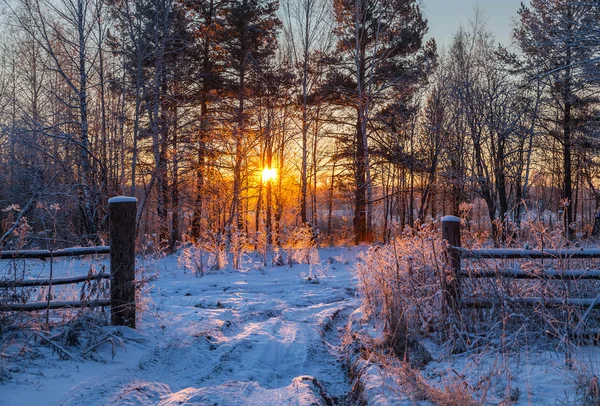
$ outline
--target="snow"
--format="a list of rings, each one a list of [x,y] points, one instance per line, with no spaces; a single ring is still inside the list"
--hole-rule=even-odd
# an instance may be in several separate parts
[[[355,292],[355,282],[351,267],[356,250],[320,250],[322,274],[316,278],[307,265],[264,268],[255,263],[247,263],[244,271],[224,270],[198,277],[177,267],[177,257],[171,256],[159,261],[160,274],[150,290],[148,309],[142,313],[137,332],[121,326],[104,328],[121,336],[126,346],[117,349],[113,359],[110,344],[103,344],[93,356],[97,361],[86,359],[80,362],[59,360],[56,355],[25,370],[12,372],[12,378],[0,385],[0,404],[8,406],[29,404],[92,405],[120,404],[131,405],[154,404],[166,405],[185,404],[208,404],[231,405],[325,404],[325,399],[340,399],[352,390],[340,352],[340,342],[348,316],[360,304]],[[349,265],[326,260],[328,256],[342,257]],[[54,272],[58,276],[61,266],[55,265]]]
[[[108,201],[108,204],[119,203],[130,203],[132,202],[137,203],[137,198],[133,197],[123,196],[117,196],[112,198],[111,197]]]
[[[583,404],[579,387],[585,382],[584,377],[598,376],[600,350],[595,346],[581,346],[572,354],[576,365],[570,369],[565,363],[565,354],[533,342],[517,350],[492,348],[476,353],[468,353],[449,356],[441,346],[425,339],[423,343],[435,359],[419,372],[424,379],[432,388],[447,389],[452,395],[453,387],[459,387],[478,390],[477,395],[485,398],[485,402],[475,404],[509,404],[517,406],[541,406],[559,404],[570,405]],[[395,366],[398,370],[400,365],[397,359],[385,361],[387,368],[382,368],[381,363],[359,357],[351,351],[351,362],[363,391],[362,397],[366,404],[372,406],[385,406],[396,405],[407,406],[436,404],[427,400],[414,398],[415,394],[400,386],[394,372],[390,372]],[[350,318],[350,330],[354,337],[362,337],[363,344],[378,330],[361,319],[362,315],[359,308]],[[505,402],[509,397],[513,399],[509,402]],[[590,383],[595,384],[593,378]]]
[[[177,256],[163,257],[153,264],[160,272],[145,296],[137,330],[111,326],[103,327],[102,331],[122,340],[123,346],[107,343],[100,345],[90,359],[76,348],[66,347],[72,359],[62,360],[48,348],[37,358],[18,363],[3,360],[0,364],[0,405],[186,405],[296,405],[349,404],[353,388],[362,387],[362,399],[369,405],[429,405],[428,401],[415,401],[397,382],[396,377],[380,365],[381,358],[365,355],[362,345],[375,343],[382,339],[381,330],[364,319],[353,270],[356,255],[362,248],[320,249],[319,277],[308,264],[265,268],[249,256],[242,271],[227,269],[199,277],[177,266]],[[441,345],[425,340],[424,344],[435,358],[420,373],[429,384],[441,389],[460,377],[463,386],[487,388],[486,402],[499,405],[508,390],[518,395],[513,405],[577,404],[576,385],[587,374],[598,374],[600,353],[597,347],[579,347],[575,369],[568,369],[563,352],[532,342],[523,347],[502,352],[500,348],[449,356]],[[84,260],[56,260],[53,275],[64,278],[87,273],[89,266]],[[48,263],[30,261],[29,275],[44,277],[48,271]],[[348,377],[347,364],[356,374],[354,382]],[[151,268],[149,263],[140,262],[140,266]],[[56,299],[69,300],[73,297],[60,297]],[[347,332],[353,339],[343,338]]]
[[[442,223],[445,222],[456,222],[460,223],[461,222],[460,218],[455,216],[447,215],[448,216],[443,216],[441,219]]]

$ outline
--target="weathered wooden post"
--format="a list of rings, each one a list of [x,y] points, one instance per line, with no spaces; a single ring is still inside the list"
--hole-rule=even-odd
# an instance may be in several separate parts
[[[445,281],[444,298],[454,315],[458,315],[458,301],[459,297],[458,280],[461,264],[459,252],[450,248],[445,252],[447,267],[447,271],[444,276]],[[442,224],[442,239],[447,241],[447,244],[451,247],[461,247],[460,218],[453,216],[445,216],[441,218]]]
[[[111,324],[135,328],[136,318],[135,275],[135,234],[136,226],[135,221],[137,205],[137,198],[119,196],[109,199],[110,249],[111,295]]]

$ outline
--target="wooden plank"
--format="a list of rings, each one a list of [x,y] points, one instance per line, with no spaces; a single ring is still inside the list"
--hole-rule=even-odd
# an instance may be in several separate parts
[[[0,280],[0,288],[29,287],[54,285],[60,285],[80,283],[90,280],[109,279],[111,274],[107,273],[99,273],[90,276],[86,275],[80,275],[68,277],[54,278],[50,282],[50,279],[43,279],[21,280],[12,281],[6,280]]]
[[[534,259],[589,259],[600,258],[600,249],[572,249],[556,250],[552,249],[544,250],[506,249],[468,249],[457,247],[450,248],[459,253],[461,258],[480,259],[517,259],[521,258]]]
[[[53,257],[53,258],[60,257],[67,257],[93,255],[110,254],[110,246],[97,246],[95,247],[78,247],[62,249],[51,252],[48,250],[24,250],[0,251],[0,259],[43,259]]]
[[[458,305],[459,293],[458,278],[461,268],[461,258],[459,253],[455,250],[445,250],[444,254],[447,265],[450,270],[450,274],[444,272],[442,278],[442,289],[444,300],[449,308],[452,312],[454,317],[459,317]],[[446,240],[450,247],[461,247],[461,225],[459,217],[449,216],[442,217],[442,240]]]
[[[587,280],[600,280],[600,270],[567,270],[563,271],[551,270],[529,271],[516,268],[505,268],[507,269],[487,270],[474,270],[467,272],[461,272],[459,276],[470,278],[491,278],[502,277],[518,279],[539,279],[550,280],[554,279]]]
[[[600,301],[596,301],[595,299],[561,298],[546,298],[534,297],[532,298],[510,298],[506,300],[509,304],[537,306],[552,307],[570,306],[579,307],[588,307],[593,306],[593,308],[600,308]],[[491,301],[486,299],[465,299],[461,302],[465,307],[478,308],[490,308],[501,303]]]
[[[132,328],[136,328],[136,300],[135,277],[135,255],[137,198],[120,196],[109,199],[109,233],[110,247],[111,297],[111,325],[126,326]]]
[[[19,303],[9,303],[0,305],[0,311],[39,311],[48,309],[53,310],[58,309],[81,308],[86,308],[106,306],[110,306],[110,299],[97,299],[99,300],[87,301],[63,301],[41,302]]]

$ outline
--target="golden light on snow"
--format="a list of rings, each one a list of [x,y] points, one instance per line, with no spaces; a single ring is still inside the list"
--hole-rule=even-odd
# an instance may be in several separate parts
[[[262,178],[263,182],[267,182],[271,180],[274,180],[277,176],[277,172],[276,168],[264,168],[262,172]]]

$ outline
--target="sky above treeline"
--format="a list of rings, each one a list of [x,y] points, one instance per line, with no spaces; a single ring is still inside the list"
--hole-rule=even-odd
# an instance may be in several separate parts
[[[505,45],[510,45],[512,40],[511,35],[515,20],[518,16],[517,12],[522,2],[528,5],[529,0],[422,0],[422,9],[429,23],[429,30],[428,37],[435,38],[439,49],[449,45],[454,34],[460,25],[467,26],[474,15],[474,10],[477,5],[482,10],[489,29],[496,35],[497,41]]]

